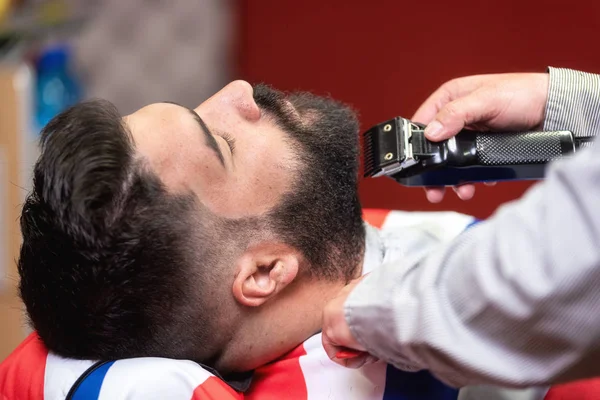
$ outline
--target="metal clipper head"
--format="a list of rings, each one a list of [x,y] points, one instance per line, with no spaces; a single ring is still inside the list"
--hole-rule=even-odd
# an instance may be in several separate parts
[[[404,161],[404,148],[403,133],[404,123],[403,118],[398,117],[374,126],[363,134],[364,140],[364,177],[374,177],[384,175],[384,171],[390,168],[394,168]]]
[[[422,150],[424,137],[422,133],[423,127],[410,121],[410,120],[400,117],[395,118],[376,125],[364,133],[364,177],[376,177],[384,175],[391,176],[420,162],[418,156],[430,156],[430,154],[424,155]],[[416,148],[419,155],[413,152]]]

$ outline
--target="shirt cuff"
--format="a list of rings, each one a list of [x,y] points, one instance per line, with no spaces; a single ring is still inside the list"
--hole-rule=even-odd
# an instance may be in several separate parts
[[[577,137],[596,136],[600,130],[600,75],[564,68],[548,67],[550,77],[548,99],[545,110],[544,131],[569,130]]]
[[[397,315],[394,311],[395,303],[393,299],[398,300],[401,289],[400,281],[413,268],[418,266],[417,262],[406,260],[402,263],[386,263],[379,267],[364,278],[353,290],[348,297],[344,305],[345,318],[353,337],[371,354],[382,360],[392,364],[397,368],[406,371],[418,371],[425,368],[422,363],[418,362],[415,357],[409,357],[398,351],[402,346],[397,341],[400,335],[397,331]],[[401,298],[406,299],[407,295]]]

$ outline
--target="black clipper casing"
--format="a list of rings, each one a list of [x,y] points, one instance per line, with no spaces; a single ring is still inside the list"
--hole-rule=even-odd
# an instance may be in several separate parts
[[[495,181],[543,179],[548,162],[573,153],[583,146],[591,145],[593,138],[575,138],[571,131],[496,132],[480,132],[464,130],[451,139],[438,142],[432,142],[426,139],[424,133],[425,126],[401,117],[398,117],[375,126],[364,133],[364,177],[389,176],[404,186],[453,186],[461,183]]]

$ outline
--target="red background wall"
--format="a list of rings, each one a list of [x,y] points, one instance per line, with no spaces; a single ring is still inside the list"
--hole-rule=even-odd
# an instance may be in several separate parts
[[[254,1],[248,0],[239,2],[238,77],[254,82],[262,81],[284,90],[302,89],[332,96],[351,104],[360,112],[362,129],[397,115],[409,118],[430,93],[446,80],[463,75],[500,72],[544,71],[547,66],[560,66],[600,73],[600,0],[570,1],[515,0],[493,1],[474,0],[452,1],[394,1],[308,0],[298,1],[266,0]],[[404,188],[386,178],[363,180],[360,191],[364,206],[419,210],[451,209],[486,218],[500,204],[520,196],[531,183],[503,183],[493,187],[478,186],[475,198],[467,202],[459,201],[453,193],[440,204],[434,205],[427,202],[421,189]]]

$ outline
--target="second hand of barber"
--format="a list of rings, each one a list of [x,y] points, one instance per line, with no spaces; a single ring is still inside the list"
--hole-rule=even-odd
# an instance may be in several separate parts
[[[328,330],[323,332],[323,346],[328,355],[338,363],[351,368],[358,368],[364,365],[378,361],[375,357],[366,352],[364,348],[355,340],[346,324],[333,324],[325,320],[323,326],[334,327],[334,330]],[[355,286],[365,277],[364,276],[354,280],[343,289],[336,298],[331,301],[328,306],[342,311],[344,307],[334,307],[340,301],[342,306],[348,295]],[[345,322],[343,311],[334,315],[330,313],[324,313],[329,318],[340,319]],[[337,343],[344,343],[343,347]]]

